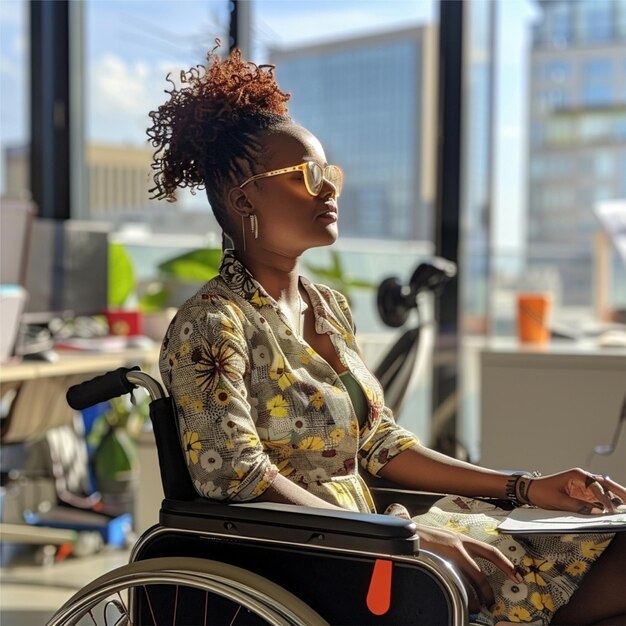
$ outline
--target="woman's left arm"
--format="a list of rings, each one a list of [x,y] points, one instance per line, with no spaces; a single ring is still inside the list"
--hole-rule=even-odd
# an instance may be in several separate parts
[[[403,451],[390,460],[377,474],[383,478],[405,487],[430,491],[456,494],[471,497],[490,497],[507,499],[511,491],[511,480],[518,480],[516,497],[521,493],[529,503],[547,509],[554,509],[585,513],[615,512],[617,506],[626,502],[626,489],[607,477],[594,475],[577,468],[539,478],[529,476],[515,477],[458,460],[418,445]]]
[[[483,497],[506,498],[506,487],[510,476],[496,471],[476,466],[447,456],[418,444],[399,453],[386,463],[378,472],[379,476],[404,487],[434,492],[448,493],[473,497]]]

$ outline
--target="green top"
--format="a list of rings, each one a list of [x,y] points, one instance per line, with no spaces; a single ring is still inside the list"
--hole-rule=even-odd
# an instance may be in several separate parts
[[[351,401],[360,427],[362,427],[367,419],[368,411],[368,406],[366,397],[361,386],[351,371],[346,371],[339,374],[339,377],[346,388]]]

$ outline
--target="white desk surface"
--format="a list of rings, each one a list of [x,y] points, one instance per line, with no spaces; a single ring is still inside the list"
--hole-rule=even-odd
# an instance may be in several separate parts
[[[609,347],[599,346],[596,341],[588,339],[576,341],[553,340],[545,346],[536,346],[529,344],[523,344],[514,338],[497,338],[487,340],[481,351],[481,357],[484,364],[492,363],[500,365],[524,363],[536,367],[547,366],[552,367],[565,362],[571,367],[594,367],[594,362],[603,366],[626,367],[626,347]]]

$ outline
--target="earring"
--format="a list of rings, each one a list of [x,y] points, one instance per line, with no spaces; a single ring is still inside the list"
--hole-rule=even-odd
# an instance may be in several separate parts
[[[254,239],[258,239],[258,220],[255,214],[251,214],[250,217],[250,225],[251,231],[254,237]]]
[[[246,249],[246,243],[245,230],[244,215],[241,215],[242,230],[243,250],[245,253]]]

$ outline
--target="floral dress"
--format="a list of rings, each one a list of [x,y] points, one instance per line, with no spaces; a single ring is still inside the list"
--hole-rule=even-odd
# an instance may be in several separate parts
[[[345,297],[329,288],[300,278],[313,306],[316,332],[328,334],[345,367],[359,383],[367,402],[367,414],[361,426],[346,388],[336,371],[293,330],[272,297],[256,282],[230,250],[225,252],[219,274],[181,307],[170,326],[163,343],[160,361],[161,376],[177,407],[181,437],[190,473],[199,494],[215,499],[239,502],[259,497],[279,472],[321,498],[350,510],[374,512],[374,506],[368,490],[359,473],[359,466],[374,475],[398,453],[419,443],[413,434],[396,425],[389,409],[384,406],[381,385],[363,363],[355,341],[352,318]]]
[[[275,302],[229,250],[224,251],[219,276],[210,281],[180,308],[168,330],[161,349],[160,366],[162,378],[176,405],[182,445],[190,474],[198,494],[215,499],[236,502],[248,501],[261,495],[280,473],[322,499],[352,511],[375,512],[373,501],[358,468],[375,475],[397,454],[419,443],[413,434],[396,425],[391,412],[384,404],[381,386],[362,361],[355,339],[352,317],[344,296],[329,288],[300,278],[313,306],[316,333],[327,333],[346,369],[360,385],[367,404],[366,415],[357,417],[350,395],[339,374],[295,332]],[[487,560],[479,563],[489,577],[497,599],[493,615],[485,608],[476,619],[488,625],[501,620],[547,625],[555,610],[566,603],[590,565],[608,544],[611,535],[509,537],[495,530],[506,512],[479,501],[451,496],[441,501],[426,514],[415,519],[418,523],[449,528],[495,545],[526,573],[524,583],[514,584]]]

